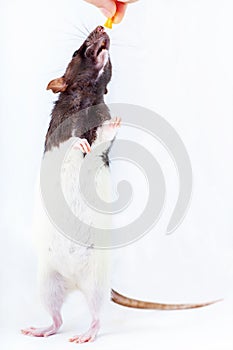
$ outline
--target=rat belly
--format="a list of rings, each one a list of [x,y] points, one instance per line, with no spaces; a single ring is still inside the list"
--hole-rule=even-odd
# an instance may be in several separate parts
[[[102,275],[104,266],[108,265],[105,260],[107,255],[102,251],[91,249],[93,243],[90,239],[91,232],[95,232],[95,227],[104,228],[110,228],[111,224],[109,216],[101,215],[87,205],[83,199],[79,187],[79,174],[80,168],[85,160],[82,153],[76,149],[70,148],[64,158],[61,169],[60,185],[66,202],[71,210],[68,217],[63,219],[70,222],[70,218],[72,218],[72,214],[86,224],[84,228],[80,225],[84,232],[80,232],[78,225],[73,232],[77,232],[78,237],[82,237],[82,244],[78,243],[72,233],[68,232],[61,232],[52,221],[43,202],[43,196],[38,194],[36,202],[34,220],[34,226],[35,242],[38,250],[40,267],[47,266],[45,267],[57,271],[63,276],[71,281],[76,281],[93,269],[93,265]],[[97,192],[102,199],[109,202],[111,199],[111,182],[109,168],[103,165],[100,169],[96,169],[94,165],[89,170],[82,185],[89,187],[89,182],[93,176],[98,172],[95,183]],[[45,153],[45,160],[52,164],[52,158],[57,156],[58,152],[62,152],[62,147],[68,146],[64,144],[60,147]],[[93,208],[95,203],[90,201]],[[92,199],[90,193],[88,198]],[[78,223],[74,220],[74,224]],[[54,205],[59,205],[55,202]]]

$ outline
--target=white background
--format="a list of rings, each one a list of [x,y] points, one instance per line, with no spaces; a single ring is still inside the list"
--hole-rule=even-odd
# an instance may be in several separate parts
[[[223,302],[204,309],[175,312],[163,312],[128,310],[109,303],[105,315],[100,335],[95,344],[85,344],[85,348],[102,349],[127,349],[144,347],[163,350],[168,349],[229,350],[233,347],[232,327],[233,323],[232,300],[232,199],[233,175],[232,152],[232,64],[233,60],[232,39],[232,1],[202,0],[142,0],[130,6],[123,22],[111,31],[112,46],[111,53],[114,70],[106,102],[122,102],[139,104],[152,109],[161,115],[176,129],[186,146],[192,163],[194,178],[193,198],[189,211],[183,223],[173,235],[165,236],[165,230],[174,207],[178,189],[178,182],[175,169],[168,155],[159,144],[152,151],[156,153],[166,176],[167,200],[165,210],[155,229],[137,243],[113,252],[114,261],[112,283],[117,290],[133,297],[164,302],[195,302],[224,298]],[[31,243],[30,224],[33,202],[33,191],[40,164],[45,133],[49,122],[49,116],[55,96],[45,90],[47,83],[52,79],[62,75],[72,54],[79,46],[82,40],[79,28],[85,32],[84,23],[90,31],[97,25],[104,23],[104,17],[93,7],[80,0],[20,1],[9,0],[1,3],[1,83],[0,87],[1,99],[0,109],[1,113],[1,181],[0,185],[1,225],[1,303],[0,324],[2,333],[0,337],[4,349],[65,349],[81,345],[67,344],[67,338],[86,329],[90,318],[82,296],[74,294],[69,299],[63,309],[65,323],[59,334],[48,339],[39,339],[22,336],[19,332],[20,328],[32,325],[45,325],[50,319],[39,303],[36,291],[36,256]]]

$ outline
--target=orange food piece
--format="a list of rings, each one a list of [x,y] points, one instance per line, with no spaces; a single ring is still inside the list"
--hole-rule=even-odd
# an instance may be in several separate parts
[[[113,22],[112,18],[108,18],[104,25],[106,27],[110,29],[112,29],[112,26]]]

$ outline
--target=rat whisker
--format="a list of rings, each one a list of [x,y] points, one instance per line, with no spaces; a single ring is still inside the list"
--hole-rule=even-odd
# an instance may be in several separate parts
[[[138,45],[134,44],[122,43],[114,42],[110,44],[112,45],[111,46],[121,47],[125,47],[138,48]]]
[[[81,28],[72,22],[68,20],[69,21],[66,21],[69,25],[70,26],[76,30],[74,31],[80,31],[78,32],[86,38],[86,33],[84,31],[83,32]]]
[[[81,28],[75,25],[72,26],[77,30],[83,35],[84,35],[85,39],[87,35],[86,34]]]
[[[114,36],[116,37],[114,38],[113,34],[111,37],[111,45],[116,45],[123,46],[138,47],[139,43],[138,45],[137,42],[134,41],[133,44],[131,41],[129,44],[129,42],[125,40],[126,41],[119,41],[119,37]]]
[[[113,70],[112,68],[113,73],[117,73],[120,72],[119,69],[114,68]]]
[[[67,32],[64,34],[68,35],[68,36],[73,38],[74,39],[78,39],[83,41],[84,39],[85,41],[85,37],[81,35],[79,35],[75,33],[70,33]]]
[[[86,31],[87,35],[91,34],[90,33],[90,31],[84,23],[82,21],[82,25],[83,27]]]
[[[76,32],[80,32],[78,33],[83,36],[83,39],[86,39],[87,35],[80,27],[69,21],[67,21],[71,27],[72,26],[75,30]]]
[[[66,42],[69,41],[75,42],[78,43],[76,42],[80,43],[82,42],[79,38],[77,41],[77,38],[69,38],[65,40]],[[77,43],[77,45],[78,45],[78,44]]]

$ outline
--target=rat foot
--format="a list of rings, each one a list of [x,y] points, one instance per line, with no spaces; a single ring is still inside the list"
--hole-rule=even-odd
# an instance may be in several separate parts
[[[54,323],[49,327],[41,328],[30,327],[26,329],[21,330],[21,333],[25,335],[28,335],[38,337],[47,337],[56,333],[61,326],[62,324],[62,319],[60,315],[59,314],[53,317],[53,319]]]
[[[84,334],[75,336],[69,339],[70,342],[79,343],[91,342],[95,340],[96,337],[100,327],[100,325],[99,321],[94,321],[91,326],[89,330],[85,333]]]
[[[77,141],[74,144],[73,148],[75,149],[79,149],[80,150],[84,153],[90,153],[91,149],[91,147],[89,143],[86,139],[78,138],[77,137]]]
[[[30,327],[26,329],[21,330],[21,333],[25,335],[33,336],[38,337],[47,337],[56,333],[59,328],[60,327],[57,327],[53,324],[52,326],[44,328],[38,328]]]

